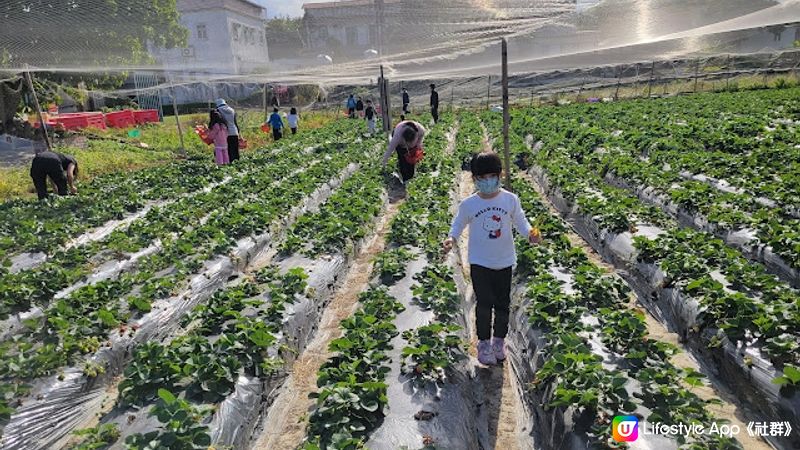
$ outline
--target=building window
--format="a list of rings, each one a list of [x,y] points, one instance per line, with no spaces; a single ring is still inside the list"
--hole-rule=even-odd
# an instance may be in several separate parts
[[[206,25],[204,24],[198,24],[196,28],[197,32],[197,38],[200,40],[207,40],[208,38]]]
[[[239,35],[241,27],[241,25],[237,23],[233,23],[231,26],[231,32],[233,41],[239,41],[240,36]]]
[[[346,39],[347,45],[348,45],[352,46],[357,45],[357,41],[358,31],[356,27],[346,27]]]
[[[318,28],[318,34],[320,39],[323,40],[327,40],[329,36],[328,32],[328,28],[325,26]]]
[[[373,45],[377,44],[378,39],[377,36],[377,27],[374,25],[370,25],[369,28],[369,43]]]

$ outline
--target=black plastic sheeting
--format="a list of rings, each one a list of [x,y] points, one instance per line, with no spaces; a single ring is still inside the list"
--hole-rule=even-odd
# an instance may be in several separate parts
[[[205,263],[202,272],[191,279],[189,288],[178,296],[154,302],[152,311],[141,317],[136,323],[139,327],[135,334],[121,336],[117,333],[111,333],[109,340],[112,346],[103,348],[85,360],[105,368],[105,373],[91,379],[83,375],[82,365],[65,368],[61,381],[57,375],[34,381],[28,400],[19,407],[4,429],[1,444],[4,450],[56,448],[63,447],[71,437],[71,431],[91,425],[106,396],[107,389],[115,384],[119,376],[130,361],[134,350],[141,344],[153,340],[160,341],[170,336],[178,329],[181,319],[195,307],[203,302],[246,267],[274,241],[275,233],[268,232],[257,237],[247,237],[239,240],[229,256],[221,256]],[[324,184],[307,198],[303,205],[293,210],[288,219],[292,219],[313,205],[318,205],[348,176],[359,167],[352,163],[336,178]],[[248,397],[254,390],[240,380],[237,391]],[[232,436],[233,441],[241,438],[226,430],[218,436]],[[289,220],[277,229],[286,229]],[[269,386],[263,386],[261,391],[269,391]]]
[[[664,273],[654,264],[637,262],[632,233],[628,232],[617,234],[599,228],[596,222],[578,212],[576,207],[563,197],[558,188],[551,186],[544,171],[534,166],[530,172],[547,194],[550,201],[573,226],[578,233],[605,259],[623,270],[619,273],[634,288],[643,304],[658,320],[664,322],[670,330],[678,333],[695,355],[706,373],[711,373],[714,379],[725,383],[744,404],[748,420],[781,422],[790,421],[793,431],[790,437],[765,437],[775,448],[788,450],[800,447],[800,396],[796,393],[789,397],[781,395],[779,386],[772,383],[772,379],[780,375],[774,365],[755,348],[748,345],[738,345],[724,338],[720,349],[708,349],[708,342],[717,333],[717,329],[705,329],[699,335],[692,331],[701,307],[696,300],[683,294],[679,289],[663,287]],[[653,227],[641,226],[638,233],[651,231],[657,234],[658,230]],[[749,359],[750,365],[745,363],[745,358]]]

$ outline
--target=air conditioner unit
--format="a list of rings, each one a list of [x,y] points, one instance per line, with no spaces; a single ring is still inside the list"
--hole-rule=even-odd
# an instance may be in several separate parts
[[[184,48],[182,50],[182,56],[185,58],[194,58],[195,56],[195,50],[193,46],[188,46],[190,47]]]

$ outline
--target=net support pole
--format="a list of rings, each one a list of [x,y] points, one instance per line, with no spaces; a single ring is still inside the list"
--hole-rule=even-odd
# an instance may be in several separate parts
[[[491,76],[490,74],[487,78],[487,90],[486,109],[488,110],[490,105],[490,101],[491,81]]]
[[[617,70],[618,72],[616,88],[614,96],[614,101],[617,101],[618,99],[621,82],[621,78],[624,71],[619,68]]]
[[[262,100],[263,104],[264,118],[264,122],[266,122],[268,118],[268,114],[267,89],[267,83],[264,83],[264,88]]]
[[[730,77],[732,72],[731,67],[731,57],[730,53],[727,57],[726,72],[726,91],[728,91],[730,87]]]
[[[699,66],[700,62],[698,57],[695,62],[694,80],[694,84],[693,91],[695,94],[697,92],[698,82],[699,70]]]
[[[511,182],[510,152],[509,129],[510,116],[509,107],[508,78],[508,62],[507,41],[504,37],[501,42],[502,60],[502,85],[503,119],[503,135],[505,172],[505,188],[512,191]]]
[[[655,62],[654,60],[651,65],[650,75],[649,77],[647,94],[647,98],[650,98],[652,89],[652,84],[654,76]]]
[[[179,117],[178,111],[177,98],[174,86],[172,86],[171,89],[173,108],[173,112],[175,116],[177,129],[179,137],[180,142],[180,146],[179,153],[181,157],[186,157],[186,152],[184,143],[184,139],[180,122]]]
[[[384,72],[383,65],[381,65],[380,68],[379,89],[380,95],[381,113],[383,125],[383,131],[388,133],[391,129],[390,116],[388,108],[388,87],[387,81],[384,77]]]
[[[38,98],[36,94],[32,80],[32,76],[29,70],[25,72],[25,79],[29,89],[30,89],[32,95],[34,106],[36,109],[37,114],[47,149],[50,150],[52,149],[47,130],[45,121],[43,120],[43,116]]]

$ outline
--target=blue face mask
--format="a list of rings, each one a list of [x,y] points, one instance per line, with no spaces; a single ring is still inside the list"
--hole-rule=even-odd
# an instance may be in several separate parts
[[[475,179],[475,184],[479,192],[483,194],[492,194],[498,191],[500,187],[499,178],[496,176],[492,176],[487,178],[481,179]]]

